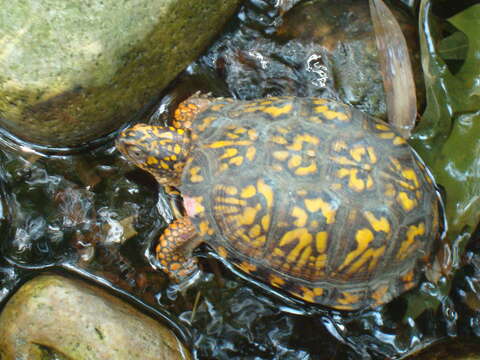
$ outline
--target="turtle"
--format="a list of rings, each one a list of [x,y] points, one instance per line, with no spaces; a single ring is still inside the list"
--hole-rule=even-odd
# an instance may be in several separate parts
[[[116,147],[129,161],[152,174],[160,185],[178,189],[183,199],[184,210],[162,233],[155,247],[156,257],[160,267],[173,281],[182,282],[198,271],[198,260],[190,254],[195,247],[204,241],[222,258],[247,275],[305,302],[340,310],[357,310],[382,305],[415,286],[431,262],[444,226],[443,205],[433,177],[420,158],[403,137],[387,123],[340,102],[323,98],[282,96],[251,100],[216,98],[196,94],[180,103],[175,112],[171,126],[137,124],[123,131],[116,140]]]

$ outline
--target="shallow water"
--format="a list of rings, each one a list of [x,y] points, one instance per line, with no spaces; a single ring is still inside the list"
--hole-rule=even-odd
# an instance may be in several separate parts
[[[53,154],[46,156],[25,147],[20,148],[4,139],[0,148],[2,208],[1,217],[0,300],[4,303],[22,282],[43,271],[53,269],[83,276],[118,291],[119,296],[129,295],[131,301],[141,301],[145,307],[156,309],[178,324],[180,334],[190,342],[197,359],[333,359],[400,358],[447,337],[480,337],[480,230],[469,241],[467,232],[461,241],[468,244],[465,254],[455,255],[458,267],[451,290],[425,281],[416,289],[384,306],[373,310],[349,313],[328,310],[306,305],[271,292],[266,287],[247,280],[202,247],[198,251],[204,273],[187,291],[175,292],[163,275],[153,269],[150,262],[150,246],[165,226],[169,213],[164,195],[150,176],[127,163],[110,143],[69,155]],[[328,56],[319,45],[286,40],[276,35],[283,13],[295,5],[296,1],[249,0],[205,55],[189,67],[167,91],[149,119],[150,123],[166,124],[176,104],[194,91],[212,92],[216,96],[227,96],[244,99],[283,94],[341,97],[335,90]],[[411,308],[427,309],[416,314]]]

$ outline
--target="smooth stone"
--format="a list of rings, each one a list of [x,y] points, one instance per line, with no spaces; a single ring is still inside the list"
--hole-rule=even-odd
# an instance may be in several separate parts
[[[201,53],[226,22],[241,0],[131,0],[127,1],[109,0],[28,0],[22,1],[0,0],[0,125],[16,137],[36,144],[54,147],[74,147],[109,133],[124,123],[144,113],[158,96],[161,90],[181,71]]]
[[[24,284],[8,302],[0,315],[0,359],[4,360],[66,359],[84,360],[101,359],[129,359],[156,360],[191,359],[190,353],[170,329],[105,291],[82,281],[56,275],[41,275]]]

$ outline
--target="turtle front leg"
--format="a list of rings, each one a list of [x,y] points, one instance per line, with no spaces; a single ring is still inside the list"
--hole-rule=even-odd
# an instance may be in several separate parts
[[[156,256],[159,262],[159,266],[170,278],[176,282],[181,282],[190,277],[198,271],[198,266],[197,259],[191,256],[191,252],[201,242],[198,237],[195,229],[189,217],[183,217],[170,223],[161,236],[156,247]]]

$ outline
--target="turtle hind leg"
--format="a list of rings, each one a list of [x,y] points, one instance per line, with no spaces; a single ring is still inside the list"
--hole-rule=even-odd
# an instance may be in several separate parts
[[[160,236],[159,241],[155,249],[159,267],[175,282],[181,282],[191,277],[199,271],[197,259],[191,256],[191,252],[200,242],[195,239],[197,234],[195,229],[191,221],[188,217],[183,217],[174,221],[165,229],[164,233]]]

